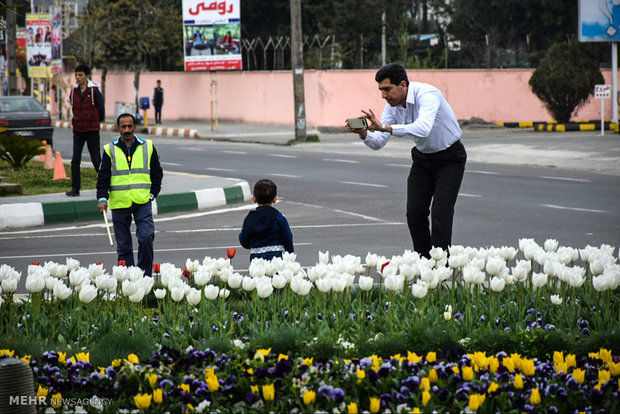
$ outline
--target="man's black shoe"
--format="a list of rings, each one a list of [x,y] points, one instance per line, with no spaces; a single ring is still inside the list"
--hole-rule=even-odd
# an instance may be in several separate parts
[[[71,190],[65,193],[68,196],[73,197],[81,195],[80,194],[78,189],[72,188]]]

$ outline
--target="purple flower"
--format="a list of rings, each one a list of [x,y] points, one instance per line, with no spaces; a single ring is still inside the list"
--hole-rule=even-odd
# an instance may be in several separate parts
[[[454,314],[453,318],[455,319],[459,319],[463,318],[463,314],[460,312],[458,312]]]
[[[510,332],[511,331],[510,327],[505,327],[503,331],[506,332]]]
[[[378,372],[378,375],[383,378],[386,378],[391,372],[392,368],[390,364],[389,363],[386,363],[382,364]]]
[[[321,319],[322,321],[323,317],[322,313],[319,312],[317,316],[320,321]]]
[[[418,389],[421,382],[420,378],[417,376],[410,376],[402,381],[401,384],[412,392],[416,392]],[[403,392],[402,389],[401,387],[401,392]]]
[[[485,316],[483,315],[481,315],[479,319],[480,322],[485,322]]]

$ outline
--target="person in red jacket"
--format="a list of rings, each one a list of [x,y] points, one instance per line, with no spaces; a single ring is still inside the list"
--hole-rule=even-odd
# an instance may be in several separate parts
[[[98,88],[98,84],[88,79],[91,73],[90,69],[84,65],[78,65],[75,70],[76,84],[69,95],[73,114],[72,124],[73,132],[73,151],[71,163],[72,189],[65,194],[69,196],[79,196],[81,181],[80,171],[82,151],[86,142],[94,169],[98,171],[101,162],[100,139],[100,122],[105,120],[104,98]]]

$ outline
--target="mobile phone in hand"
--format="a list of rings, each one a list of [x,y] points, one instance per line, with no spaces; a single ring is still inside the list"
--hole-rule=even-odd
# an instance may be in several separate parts
[[[350,128],[353,129],[361,129],[366,128],[368,127],[367,120],[364,118],[348,118],[348,123]]]

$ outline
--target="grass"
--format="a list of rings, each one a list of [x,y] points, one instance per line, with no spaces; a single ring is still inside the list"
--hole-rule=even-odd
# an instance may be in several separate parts
[[[71,169],[69,164],[64,164],[65,172],[68,179],[53,180],[54,169],[44,169],[43,162],[33,160],[27,163],[26,167],[18,170],[12,169],[6,161],[0,160],[0,174],[3,183],[17,183],[22,185],[23,191],[23,195],[34,195],[56,193],[61,193],[69,190],[71,186]],[[81,168],[81,190],[87,190],[96,188],[97,172],[92,168]],[[4,197],[16,196],[14,195],[8,195]]]

